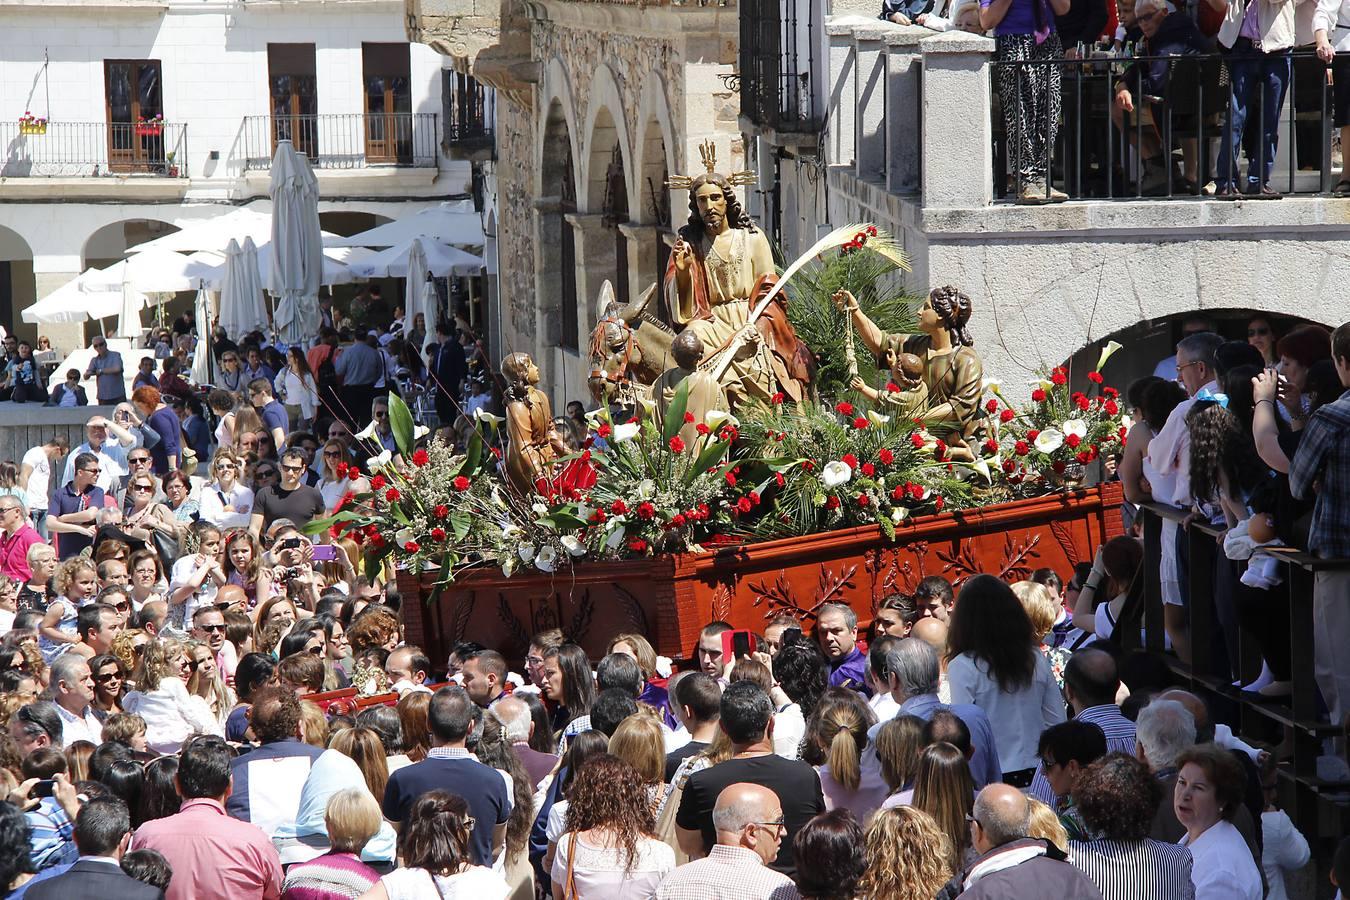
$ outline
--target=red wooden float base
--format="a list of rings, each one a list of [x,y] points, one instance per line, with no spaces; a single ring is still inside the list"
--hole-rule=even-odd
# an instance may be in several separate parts
[[[717,618],[759,632],[774,615],[794,614],[809,629],[819,606],[828,601],[847,601],[867,624],[882,597],[911,590],[923,576],[941,575],[957,585],[975,574],[989,573],[1010,581],[1025,579],[1036,568],[1051,567],[1068,581],[1074,563],[1091,561],[1098,545],[1121,532],[1121,487],[1114,483],[1013,502],[917,518],[900,527],[892,543],[873,526],[694,553],[583,565],[553,574],[520,572],[506,579],[497,568],[468,573],[435,594],[435,572],[399,572],[407,640],[425,648],[439,667],[455,641],[475,640],[520,661],[534,632],[557,626],[596,659],[616,632],[635,631],[647,635],[659,653],[676,659],[690,656],[702,625]]]

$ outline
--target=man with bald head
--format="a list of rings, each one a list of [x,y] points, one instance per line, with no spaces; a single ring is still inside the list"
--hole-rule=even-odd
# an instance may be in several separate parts
[[[970,824],[972,844],[980,856],[965,875],[961,897],[965,900],[1060,897],[1082,900],[1101,900],[1101,892],[1082,872],[1068,862],[1066,855],[1050,842],[1029,837],[1031,810],[1027,797],[1018,789],[999,782],[985,787],[976,798]]]
[[[1123,716],[1114,701],[1120,686],[1116,661],[1110,654],[1101,649],[1087,648],[1073,653],[1065,667],[1065,694],[1076,720],[1097,725],[1105,735],[1107,752],[1121,752],[1131,755],[1135,754],[1136,724]],[[1061,799],[1056,796],[1043,772],[1043,765],[1039,765],[1028,793],[1055,808]]]
[[[223,611],[235,605],[246,606],[249,598],[243,586],[231,583],[219,586],[212,606]]]
[[[775,792],[759,784],[740,782],[727,785],[717,796],[712,816],[716,839],[707,856],[676,868],[663,880],[656,895],[659,900],[797,900],[799,894],[791,878],[768,866],[776,859],[787,830],[783,806]]]

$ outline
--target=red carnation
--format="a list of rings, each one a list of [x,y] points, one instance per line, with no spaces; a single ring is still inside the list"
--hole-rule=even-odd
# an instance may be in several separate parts
[[[1002,464],[1002,468],[1007,473],[1012,473],[1016,467],[1014,462],[1010,459],[1005,459]]]
[[[884,465],[891,465],[894,460],[894,454],[889,448],[881,448],[878,453],[878,460]]]
[[[707,504],[702,502],[698,504],[699,519],[707,519],[710,514],[710,510]]]
[[[870,501],[868,495],[864,493],[860,493],[855,500],[860,507],[865,507],[869,505]]]
[[[1108,415],[1114,416],[1118,414],[1119,410],[1118,404],[1112,399],[1108,399],[1104,405],[1104,409]]]
[[[982,443],[982,448],[986,454],[993,454],[997,452],[998,446],[997,442],[992,439],[988,439]]]
[[[1024,440],[1018,440],[1014,446],[1014,451],[1017,456],[1026,456],[1030,451],[1030,446],[1028,442]]]
[[[1035,429],[1030,429],[1027,433],[1027,440],[1030,442],[1034,442],[1039,435],[1041,430]]]
[[[752,505],[758,505],[761,501],[760,494],[756,491],[752,491],[748,494],[748,498]]]
[[[382,475],[374,475],[371,480],[370,483],[372,490],[378,491],[384,487],[387,482]]]
[[[997,399],[989,399],[985,405],[987,411],[991,414],[997,411],[999,406]]]
[[[725,475],[725,479],[728,486],[734,487],[736,483],[736,477],[734,473],[729,470]]]
[[[752,505],[748,497],[740,497],[736,503],[736,508],[738,512],[743,514],[751,512]]]
[[[1093,456],[1090,450],[1086,449],[1077,453],[1076,456],[1077,462],[1085,464],[1091,462]]]
[[[1013,409],[1007,408],[1002,411],[1000,415],[1000,421],[1005,424],[1012,421],[1015,416]]]
[[[581,453],[580,458],[581,461],[587,461],[591,459],[591,452],[588,448]]]
[[[453,478],[452,485],[455,490],[460,492],[467,491],[471,484],[470,479],[462,475]],[[438,510],[446,508],[442,506],[437,506]],[[439,511],[437,515],[442,515]]]
[[[1102,393],[1106,396],[1114,398],[1119,396],[1119,391],[1115,388],[1111,386],[1104,386],[1102,389]]]
[[[703,423],[698,423],[696,426],[696,431],[699,435],[704,436],[708,435],[710,431],[709,427]]]
[[[775,405],[782,405],[785,401],[785,396],[783,392],[775,392],[771,398],[771,402]]]
[[[891,498],[897,502],[905,499],[905,489],[903,485],[896,485],[890,493]]]
[[[596,508],[587,520],[596,525],[603,524],[607,518],[604,510],[600,508]]]
[[[397,488],[392,487],[388,489],[385,495],[386,500],[393,502],[399,500],[401,495]]]
[[[810,460],[805,460],[803,463],[804,470],[809,472],[814,471],[815,467],[815,463]]]
[[[857,458],[853,453],[849,453],[842,456],[841,460],[853,470],[857,470],[859,463]]]
[[[685,411],[683,419],[686,424],[692,424],[695,422],[695,418],[692,413]]]
[[[630,551],[636,553],[640,553],[645,552],[648,548],[648,544],[646,540],[640,537],[633,536],[627,539],[627,546]]]
[[[377,548],[382,548],[386,543],[385,539],[382,535],[375,533],[370,536],[370,542]]]
[[[1104,381],[1104,379],[1099,371],[1092,371],[1087,376],[1088,380],[1093,383],[1101,385]]]
[[[923,493],[923,487],[917,483],[907,482],[906,487],[911,497],[916,500],[922,499]]]
[[[868,225],[865,230],[867,234],[875,238],[879,233],[877,227],[874,225]]]
[[[854,409],[853,405],[846,401],[841,401],[836,404],[836,409],[839,414],[846,417],[853,415]]]
[[[1076,434],[1069,434],[1065,436],[1064,442],[1069,448],[1074,449],[1080,445],[1082,438]]]
[[[1058,385],[1062,385],[1067,383],[1067,370],[1063,367],[1057,367],[1053,370],[1051,379],[1053,384]]]
[[[1032,391],[1031,397],[1034,402],[1043,402],[1046,400],[1047,396],[1046,392],[1042,389],[1038,387]]]
[[[639,518],[645,520],[650,520],[654,518],[656,514],[656,509],[650,502],[644,501],[637,506],[636,513]]]
[[[925,441],[922,435],[916,432],[912,434],[910,439],[912,444],[915,449],[921,449],[924,445]]]
[[[415,541],[409,541],[404,546],[404,550],[409,553],[417,553],[420,549],[420,545]]]
[[[1089,409],[1090,405],[1090,402],[1086,396],[1080,395],[1075,403],[1079,410],[1085,411]]]
[[[683,440],[679,435],[674,435],[669,442],[669,447],[672,452],[678,454],[683,453],[686,448],[685,442]]]
[[[838,497],[834,495],[830,495],[826,497],[825,508],[831,510],[836,509],[841,505]]]
[[[424,449],[418,449],[413,453],[412,460],[414,464],[419,467],[426,466],[429,462],[429,453]]]
[[[435,527],[430,532],[432,539],[439,542],[445,540],[447,534],[443,528]]]
[[[861,467],[862,474],[867,477],[872,477],[875,473],[875,468],[873,464],[869,462],[870,463],[864,463]]]
[[[612,433],[612,429],[610,424],[606,422],[607,423],[601,423],[596,430],[596,435],[603,439],[608,438]]]
[[[887,392],[892,393],[897,393],[901,392],[901,387],[892,381],[888,381],[886,388]]]
[[[616,515],[621,515],[629,511],[623,499],[616,499],[611,506],[611,512]]]
[[[346,478],[349,470],[349,464],[346,462],[339,462],[335,467],[335,473],[339,479]]]
[[[681,513],[678,513],[672,517],[669,523],[669,527],[677,528],[686,525],[686,519],[685,515]]]
[[[943,497],[939,495],[934,500],[934,504],[935,510],[940,512],[944,508],[945,502]]]
[[[853,420],[852,424],[854,428],[859,430],[867,428],[870,422],[864,417],[858,417]]]
[[[934,449],[934,458],[940,461],[946,458],[948,447],[944,440],[938,439]]]

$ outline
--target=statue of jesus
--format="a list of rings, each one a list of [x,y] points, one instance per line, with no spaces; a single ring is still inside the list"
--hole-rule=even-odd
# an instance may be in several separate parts
[[[765,234],[756,227],[732,192],[733,179],[749,180],[746,174],[730,178],[714,172],[715,156],[710,144],[701,150],[708,172],[687,180],[690,193],[690,218],[673,247],[664,281],[664,293],[672,322],[696,334],[710,359],[729,347],[739,333],[743,340],[723,378],[723,385],[734,405],[752,397],[766,402],[779,390],[795,402],[803,400],[814,370],[814,360],[788,323],[783,293],[751,324],[751,309],[777,279],[772,252]]]

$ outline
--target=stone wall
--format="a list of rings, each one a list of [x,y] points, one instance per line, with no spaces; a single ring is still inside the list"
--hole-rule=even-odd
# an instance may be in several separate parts
[[[513,103],[502,103],[498,105],[497,138],[499,162],[495,169],[497,177],[497,205],[500,309],[506,320],[500,323],[504,348],[534,350],[536,277],[533,236],[534,228],[533,178],[530,166],[524,163],[533,157],[535,142],[533,112]]]

